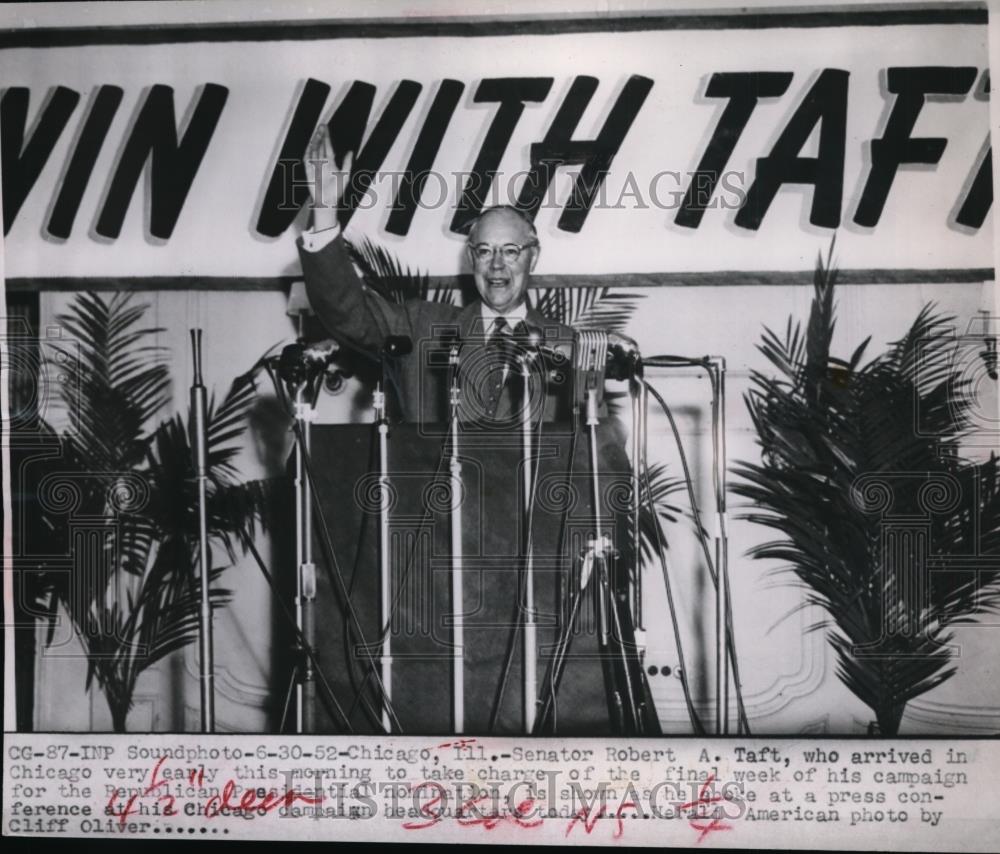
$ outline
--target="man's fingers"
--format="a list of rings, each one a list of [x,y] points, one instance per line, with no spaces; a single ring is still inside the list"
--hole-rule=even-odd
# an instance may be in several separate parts
[[[310,140],[306,155],[306,167],[309,171],[310,181],[316,181],[318,185],[317,189],[324,188],[323,195],[332,194],[337,200],[342,197],[350,177],[354,159],[354,152],[346,152],[339,169],[336,164],[336,158],[329,128],[322,123],[315,131]]]
[[[314,133],[310,139],[306,151],[307,159],[312,161],[328,159],[332,156],[331,146],[329,144],[329,135],[324,133],[326,127],[321,125]]]
[[[322,140],[319,132],[317,132],[311,139],[307,149],[307,159],[311,161],[323,160]]]

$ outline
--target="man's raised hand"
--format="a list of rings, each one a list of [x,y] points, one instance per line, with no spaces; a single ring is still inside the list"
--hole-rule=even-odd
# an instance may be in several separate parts
[[[313,226],[315,230],[322,230],[337,225],[337,215],[339,204],[348,185],[353,161],[353,153],[345,154],[342,166],[338,169],[336,165],[333,146],[328,127],[322,123],[312,138],[308,147],[304,162],[313,212]]]

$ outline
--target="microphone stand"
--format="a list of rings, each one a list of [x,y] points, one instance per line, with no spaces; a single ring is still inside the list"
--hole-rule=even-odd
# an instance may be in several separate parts
[[[618,733],[626,733],[624,700],[615,678],[611,647],[612,636],[610,611],[614,608],[609,580],[607,556],[611,550],[611,542],[602,529],[597,441],[596,430],[599,423],[598,416],[597,391],[593,386],[586,391],[586,424],[588,431],[592,496],[595,532],[584,555],[581,571],[581,590],[585,588],[595,578],[594,591],[598,627],[598,643],[614,731]]]
[[[462,484],[460,459],[458,454],[460,389],[459,384],[459,348],[457,344],[452,344],[449,355],[449,364],[451,376],[450,391],[450,505],[452,629],[452,685],[453,701],[452,712],[454,733],[459,734],[464,733],[464,632],[463,609],[464,605],[463,570]]]
[[[714,556],[710,558],[707,544],[704,545],[706,564],[714,563],[715,603],[715,728],[717,734],[729,734],[730,662],[735,683],[739,729],[746,725],[739,681],[739,673],[731,622],[731,605],[728,568],[728,532],[726,494],[726,468],[725,383],[726,361],[722,356],[707,356],[699,359],[664,355],[646,361],[647,364],[665,368],[684,367],[697,367],[707,371],[710,380],[712,395],[713,490],[715,505],[715,522],[713,528]]]
[[[530,530],[533,481],[532,428],[530,402],[530,353],[523,353],[520,358],[522,382],[521,419],[522,437],[522,481],[525,542],[524,568],[523,649],[523,705],[524,731],[529,734],[534,731],[537,702],[537,627],[534,598],[533,544]]]
[[[631,402],[632,426],[631,441],[632,446],[631,489],[632,572],[629,580],[629,591],[634,624],[634,637],[640,664],[643,662],[646,650],[646,631],[644,623],[643,598],[643,570],[641,554],[641,470],[646,451],[648,407],[648,391],[642,380],[641,362],[629,379]]]
[[[199,581],[200,595],[199,618],[199,674],[201,731],[207,733],[214,733],[215,723],[214,696],[214,652],[210,595],[210,573],[207,525],[207,400],[206,389],[202,381],[202,350],[201,343],[202,329],[190,329],[194,375],[190,390],[191,432],[198,497],[199,541]]]
[[[582,595],[593,579],[600,655],[612,726],[616,734],[631,735],[659,734],[659,725],[647,696],[641,660],[644,635],[641,606],[642,584],[639,545],[639,497],[642,455],[646,440],[646,395],[641,392],[642,363],[637,350],[624,353],[618,345],[609,348],[608,333],[582,332],[576,364],[585,370],[585,423],[588,434],[590,475],[595,531],[581,557],[579,580],[572,598],[568,622],[563,626],[546,677],[546,686],[536,733],[541,734],[550,723],[554,724],[555,695],[559,685]],[[598,390],[606,375],[614,379],[629,379],[633,397],[633,462],[631,471],[632,495],[630,524],[635,543],[635,574],[619,607],[618,582],[612,583],[609,565],[615,554],[611,539],[604,530],[601,511],[597,431],[599,424]]]
[[[302,649],[298,650],[301,658],[297,664],[300,676],[295,685],[296,707],[296,733],[306,733],[315,731],[315,709],[316,687],[312,652],[315,647],[315,624],[316,568],[313,558],[313,518],[309,483],[306,475],[304,458],[311,448],[311,425],[316,416],[315,399],[318,394],[318,383],[313,394],[312,383],[303,380],[295,384],[293,415],[296,421],[295,466],[296,556],[297,569],[295,607],[295,620]]]
[[[718,734],[728,734],[729,728],[729,623],[728,532],[727,528],[725,451],[725,379],[726,363],[724,357],[711,357],[707,360],[713,395],[712,410],[714,461],[713,484],[716,507],[714,533],[716,580],[715,618],[716,622],[716,718]]]
[[[383,366],[382,378],[377,385],[374,394],[375,421],[379,439],[379,479],[380,501],[379,519],[380,533],[380,611],[379,618],[383,633],[380,660],[381,675],[384,688],[384,698],[382,708],[382,723],[386,733],[392,732],[389,710],[392,694],[391,625],[391,580],[389,514],[390,494],[388,464],[388,420],[386,416],[385,373]]]

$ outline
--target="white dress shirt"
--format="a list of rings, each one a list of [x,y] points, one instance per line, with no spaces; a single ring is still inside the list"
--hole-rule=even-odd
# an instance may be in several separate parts
[[[305,231],[302,235],[302,245],[305,250],[309,252],[317,252],[329,244],[340,234],[342,230],[338,224],[328,228],[316,231]]]
[[[526,322],[526,314],[527,310],[526,301],[522,303],[503,316],[506,323],[503,332],[512,336],[514,327],[520,322]],[[483,327],[487,337],[492,336],[497,318],[502,315],[484,302],[480,304]]]

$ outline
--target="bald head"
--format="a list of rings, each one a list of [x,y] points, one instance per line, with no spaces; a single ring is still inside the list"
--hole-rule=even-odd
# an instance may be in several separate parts
[[[516,235],[512,242],[522,245],[537,241],[537,233],[535,227],[527,217],[513,206],[501,205],[488,208],[481,213],[472,224],[469,235],[469,242],[473,244],[490,241],[483,238],[484,228],[489,234],[500,229],[506,234]]]

